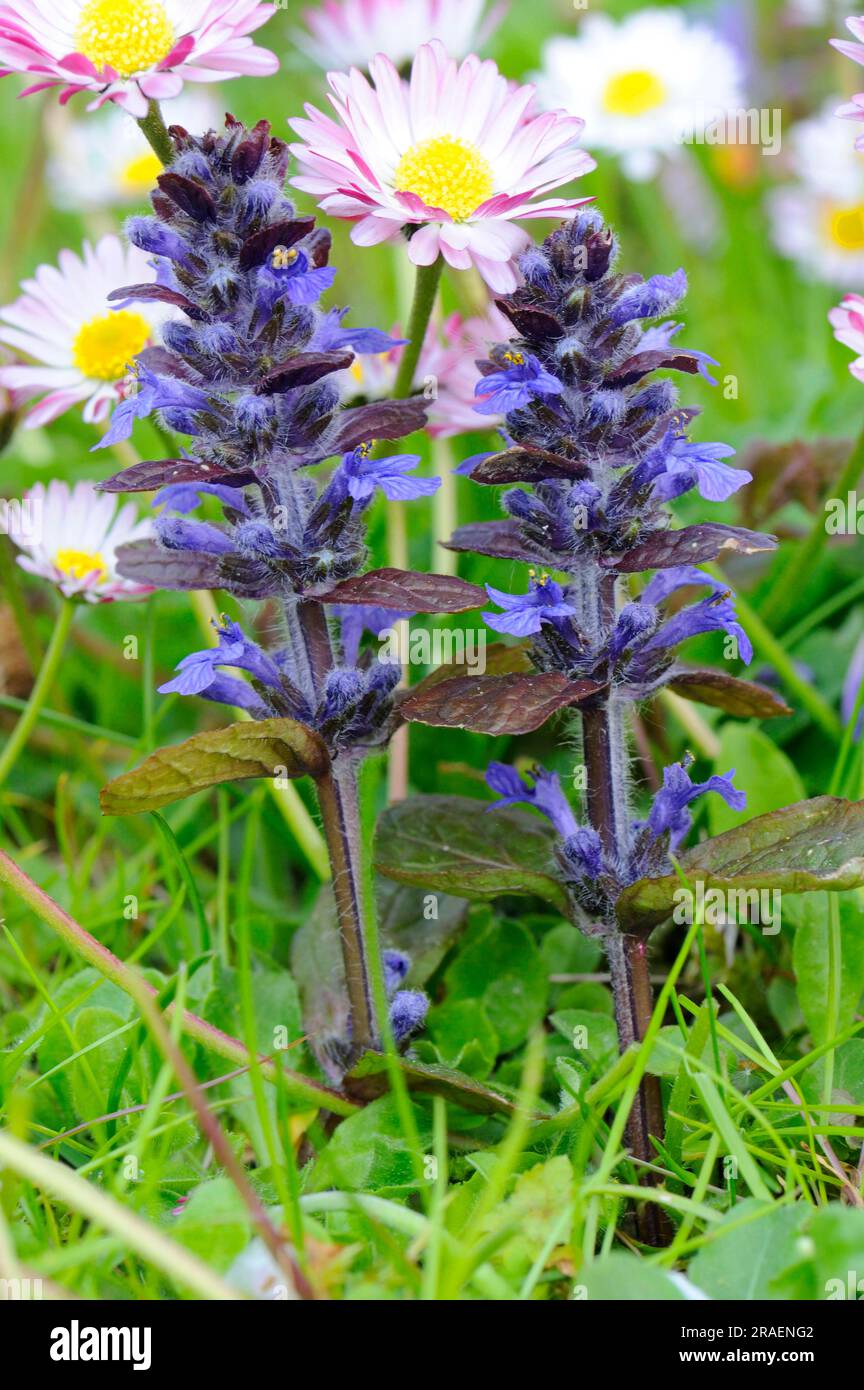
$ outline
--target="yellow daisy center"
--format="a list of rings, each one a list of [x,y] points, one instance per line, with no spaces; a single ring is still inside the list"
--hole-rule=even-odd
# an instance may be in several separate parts
[[[72,549],[63,549],[57,552],[55,559],[56,566],[65,577],[82,580],[96,572],[101,577],[107,574],[107,568],[101,554],[94,552],[79,551]]]
[[[122,191],[128,194],[146,193],[153,187],[159,174],[163,172],[163,166],[156,153],[148,151],[132,158],[119,171],[118,180]]]
[[[124,77],[149,69],[167,57],[175,44],[174,30],[161,0],[90,0],[82,9],[75,33],[76,50],[84,55],[99,69],[109,66]]]
[[[421,142],[409,149],[401,158],[395,172],[394,181],[397,191],[415,193],[429,207],[441,208],[457,221],[468,219],[494,192],[494,176],[490,163],[476,147],[458,137],[442,135]]]
[[[151,334],[151,326],[142,315],[134,311],[122,310],[94,318],[82,325],[73,343],[72,354],[74,363],[85,378],[108,381],[117,381],[125,375],[129,365],[146,344]]]
[[[653,73],[646,69],[635,69],[614,75],[606,85],[602,100],[603,107],[610,115],[639,116],[661,105],[666,98],[666,85]]]
[[[864,250],[864,203],[853,206],[833,206],[828,209],[826,219],[828,239],[836,246],[844,250],[855,251]]]

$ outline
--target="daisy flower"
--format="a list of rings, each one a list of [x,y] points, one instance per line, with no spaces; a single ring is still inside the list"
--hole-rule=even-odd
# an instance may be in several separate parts
[[[307,31],[299,31],[294,35],[297,45],[324,69],[357,67],[368,69],[371,59],[381,52],[400,68],[410,62],[421,45],[433,38],[439,39],[450,54],[460,59],[482,44],[499,22],[505,6],[497,3],[487,14],[487,0],[325,0],[319,7],[302,12]]]
[[[840,305],[831,309],[828,316],[834,331],[834,337],[856,354],[856,359],[848,365],[850,373],[860,381],[864,382],[864,297],[851,293],[845,295]]]
[[[589,146],[620,155],[627,175],[641,180],[654,174],[661,155],[676,151],[691,131],[697,135],[721,115],[741,105],[739,61],[733,48],[706,25],[691,22],[685,15],[671,8],[640,10],[617,24],[605,15],[589,15],[582,23],[578,37],[554,37],[543,46],[543,67],[536,79],[542,106],[570,108],[575,101],[584,120]]]
[[[820,114],[797,123],[789,133],[790,166],[798,182],[773,190],[767,201],[774,242],[782,254],[798,262],[806,276],[838,285],[864,285],[864,154],[858,152],[851,138],[843,139],[829,103]]]
[[[46,186],[52,200],[59,209],[77,211],[141,204],[147,199],[164,167],[136,122],[126,112],[112,104],[86,119],[72,119],[70,107],[53,107],[47,113],[46,127],[49,155]],[[220,126],[222,118],[217,104],[205,89],[185,91],[171,106],[171,121],[191,131],[200,132]]]
[[[406,82],[389,59],[379,54],[370,63],[372,85],[356,67],[348,74],[328,74],[336,121],[307,106],[307,118],[290,122],[302,141],[291,147],[301,170],[293,185],[317,198],[325,214],[353,221],[352,240],[364,246],[398,238],[403,227],[409,228],[408,256],[418,266],[432,265],[440,254],[455,269],[475,267],[496,293],[510,293],[518,284],[513,258],[528,239],[513,223],[516,218],[566,217],[588,199],[532,199],[591,170],[596,162],[576,147],[583,120],[560,111],[532,117],[528,114],[534,95],[533,86],[512,87],[493,64],[471,55],[460,64],[449,58],[442,44],[435,40],[420,47]]]
[[[139,120],[147,114],[149,101],[178,97],[185,79],[194,82],[212,82],[242,75],[265,76],[278,70],[276,55],[254,45],[248,35],[266,23],[277,7],[252,0],[10,0],[0,6],[0,75],[16,72],[32,74],[35,80],[22,96],[61,85],[61,102],[80,91],[93,94],[88,111],[114,101]]]
[[[151,588],[120,577],[116,569],[116,550],[122,545],[151,535],[150,521],[138,521],[134,504],[128,503],[117,510],[114,496],[98,492],[90,482],[80,482],[71,488],[64,481],[52,480],[47,487],[38,482],[27,495],[27,513],[34,519],[25,523],[11,517],[8,530],[11,540],[22,551],[17,562],[26,572],[51,581],[68,598],[75,597],[90,603],[139,598],[152,592]]]
[[[851,16],[846,19],[846,26],[858,42],[851,42],[847,40],[833,39],[829,41],[837,50],[859,64],[864,65],[864,16]],[[836,108],[835,115],[851,120],[864,121],[864,93],[858,93],[852,97],[850,101]],[[856,139],[856,148],[864,149],[864,134]]]
[[[0,342],[33,360],[32,364],[0,365],[0,387],[43,397],[29,412],[22,423],[31,429],[48,423],[77,403],[84,402],[84,419],[89,422],[102,421],[122,396],[130,364],[150,340],[156,326],[166,319],[165,307],[152,302],[119,309],[110,308],[106,296],[120,286],[152,282],[156,277],[148,256],[137,248],[124,246],[116,235],[105,235],[94,248],[85,242],[82,258],[68,249],[60,253],[58,266],[43,265],[22,286],[23,294],[13,303],[0,309]]]

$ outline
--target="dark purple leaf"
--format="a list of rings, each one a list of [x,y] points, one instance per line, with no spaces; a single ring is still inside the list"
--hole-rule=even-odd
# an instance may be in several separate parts
[[[179,309],[192,319],[201,321],[206,319],[207,315],[185,296],[169,287],[153,283],[142,283],[111,291],[107,297],[110,302],[119,302],[130,299],[140,302],[147,301],[163,303]]]
[[[197,385],[202,385],[202,377],[180,358],[162,346],[154,345],[143,349],[138,355],[136,361],[155,374],[184,380]]]
[[[496,301],[498,307],[524,337],[530,341],[558,339],[564,335],[565,329],[554,315],[536,307],[524,307],[508,299],[500,299]]]
[[[546,551],[524,539],[520,523],[515,520],[495,521],[471,523],[458,528],[449,541],[442,543],[446,549],[524,562],[530,564],[541,564],[551,568],[566,569],[573,559]]]
[[[550,478],[570,480],[585,478],[591,470],[584,462],[570,459],[558,454],[536,448],[526,447],[517,445],[481,460],[473,469],[471,475],[472,481],[492,485],[523,481],[535,482]]]
[[[673,670],[666,682],[670,689],[684,698],[721,709],[730,714],[744,718],[755,717],[761,719],[791,715],[792,711],[777,693],[762,684],[742,679],[714,669],[701,669]]]
[[[151,539],[143,539],[117,547],[117,571],[123,578],[169,590],[211,590],[220,587],[218,556],[196,552],[167,549]]]
[[[216,208],[213,198],[207,189],[197,181],[174,172],[167,172],[158,176],[157,181],[160,188],[180,209],[195,221],[203,223],[215,220]]]
[[[475,676],[465,675],[437,682],[424,690],[419,687],[399,704],[399,713],[405,720],[439,727],[458,728],[491,735],[517,735],[531,732],[543,724],[560,709],[578,703],[602,688],[598,683],[588,680],[571,682],[562,673],[544,673]]]
[[[679,530],[658,531],[626,553],[617,557],[607,557],[605,562],[608,568],[624,573],[631,573],[703,562],[715,558],[723,551],[744,554],[775,550],[777,542],[773,536],[717,523],[708,523],[683,528]]]
[[[153,491],[173,483],[186,483],[228,481],[234,486],[241,487],[256,480],[252,472],[230,471],[191,459],[168,459],[155,461],[145,461],[131,466],[96,485],[98,490],[113,493]]]
[[[349,351],[334,351],[334,352],[300,353],[288,361],[272,369],[259,383],[255,388],[257,394],[274,394],[311,384],[331,373],[348,368],[354,360],[354,354]]]
[[[671,353],[663,350],[657,350],[637,354],[620,365],[618,369],[607,378],[607,382],[620,387],[635,383],[647,374],[657,369],[672,369],[694,374],[698,372],[700,361],[698,356],[684,352]]]
[[[422,397],[413,397],[405,400],[376,402],[347,409],[340,415],[338,431],[331,452],[348,452],[364,442],[378,439],[397,440],[425,427],[427,403]]]
[[[370,605],[398,610],[428,613],[453,613],[474,609],[488,601],[485,591],[477,586],[455,577],[384,568],[348,579],[326,592],[306,596],[320,603]]]
[[[239,269],[244,270],[252,269],[263,264],[278,246],[289,248],[313,230],[315,222],[314,217],[306,216],[273,224],[252,235],[244,242],[239,255]]]

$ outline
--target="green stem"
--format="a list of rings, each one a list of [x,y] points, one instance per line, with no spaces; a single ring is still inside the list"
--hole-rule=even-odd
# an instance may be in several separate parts
[[[781,627],[800,599],[801,594],[814,570],[827,540],[825,506],[826,496],[818,511],[808,536],[798,548],[790,562],[781,569],[774,586],[763,607],[764,616],[775,628]],[[843,498],[855,487],[864,471],[864,429],[861,430],[840,476],[832,486],[829,496]]]
[[[412,305],[406,335],[409,340],[401,358],[393,391],[393,399],[405,399],[412,394],[416,370],[429,324],[434,310],[444,262],[440,256],[430,266],[418,266]],[[408,549],[405,504],[391,502],[387,509],[387,538],[388,561],[391,566],[403,569],[408,567]]]
[[[26,654],[30,666],[31,672],[35,673],[41,661],[41,650],[24,602],[19,579],[20,572],[14,557],[12,543],[4,536],[0,536],[0,590],[11,611],[20,640]]]
[[[434,527],[432,562],[431,568],[434,572],[456,576],[458,568],[458,553],[442,548],[442,543],[448,541],[458,525],[456,479],[453,473],[453,458],[448,439],[432,438],[430,445],[434,470],[440,478],[441,484],[433,499]]]
[[[71,600],[65,599],[63,603],[43,662],[25,709],[12,732],[0,759],[0,786],[1,788],[26,744],[55,680],[75,611],[75,606]]]
[[[159,103],[155,100],[150,100],[148,112],[146,116],[138,120],[138,125],[164,167],[172,165],[175,155],[175,149],[162,115]]]
[[[842,984],[842,943],[838,900],[836,894],[830,893],[829,898],[827,981],[828,986],[826,1014],[826,1042],[832,1042],[836,1037],[839,1025],[840,1000]],[[835,1046],[826,1053],[823,1090],[823,1104],[829,1108],[833,1100]],[[830,1119],[830,1114],[825,1117],[827,1123]]]

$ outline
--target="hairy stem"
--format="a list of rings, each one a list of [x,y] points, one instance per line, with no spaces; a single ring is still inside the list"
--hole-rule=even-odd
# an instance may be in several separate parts
[[[174,146],[163,118],[159,103],[151,98],[147,115],[137,121],[139,127],[163,165],[167,167],[171,165],[175,156]]]
[[[344,968],[352,1022],[352,1050],[356,1056],[381,1045],[369,955],[370,947],[365,926],[362,838],[356,765],[349,753],[336,755],[329,773],[316,783],[319,803],[330,860]],[[295,620],[303,639],[306,657],[319,690],[335,662],[326,618],[322,605],[301,601],[296,607]]]
[[[588,819],[599,837],[607,858],[614,864],[626,860],[629,846],[629,811],[626,781],[626,738],[620,705],[607,695],[582,713]],[[623,933],[613,921],[604,936],[611,978],[620,1050],[624,1052],[644,1038],[652,1017],[653,1003],[645,939]],[[645,1163],[653,1163],[657,1156],[650,1137],[663,1137],[663,1114],[659,1080],[654,1076],[644,1075],[627,1122],[627,1142],[635,1158]],[[663,1218],[656,1203],[647,1203],[638,1213],[639,1235],[647,1244],[656,1245],[664,1243]],[[615,579],[604,576],[596,593],[596,618],[607,630],[615,619]],[[650,1173],[644,1181],[653,1181]]]

